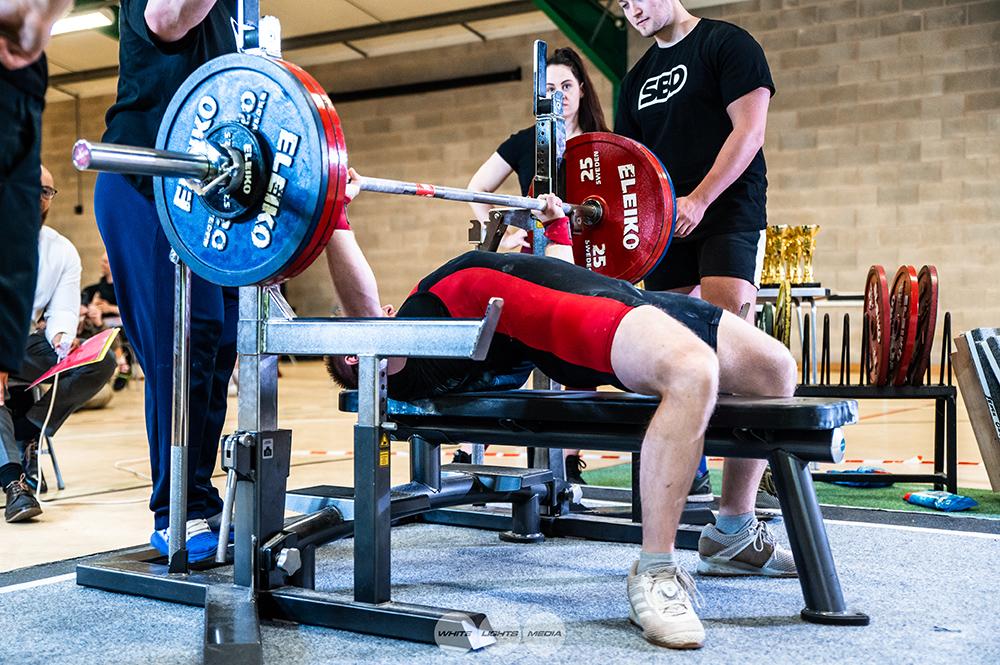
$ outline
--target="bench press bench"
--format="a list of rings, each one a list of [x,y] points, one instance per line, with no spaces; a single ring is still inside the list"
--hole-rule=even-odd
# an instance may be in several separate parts
[[[548,449],[561,466],[561,447],[566,447],[638,453],[646,427],[658,403],[657,398],[618,392],[516,390],[512,391],[457,394],[409,403],[389,400],[384,414],[396,439],[410,440],[412,479],[434,488],[449,471],[475,474],[475,465],[440,465],[440,444],[464,442],[503,444]],[[868,615],[847,611],[807,463],[842,460],[846,442],[841,428],[857,421],[857,403],[850,400],[806,398],[752,398],[721,395],[706,434],[705,455],[768,459],[772,470],[805,601],[802,618],[815,623],[867,625]],[[512,529],[512,541],[520,533],[527,541],[533,528],[547,535],[573,536],[624,542],[641,542],[640,510],[633,504],[631,525],[558,509],[560,493],[547,494],[548,514],[538,515],[538,503],[515,507],[506,515],[468,510],[431,510],[419,516],[423,521],[500,529]],[[482,467],[481,483],[488,486],[513,481],[524,470]],[[341,410],[357,411],[357,393],[345,390],[340,399]],[[679,547],[696,548],[696,530],[693,537],[677,539]],[[320,487],[299,491],[312,497]]]

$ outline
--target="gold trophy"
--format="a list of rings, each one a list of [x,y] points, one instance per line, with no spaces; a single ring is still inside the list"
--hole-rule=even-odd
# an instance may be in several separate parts
[[[784,277],[784,243],[783,232],[787,227],[780,225],[776,226],[767,226],[766,233],[765,256],[762,277],[762,283],[775,285],[780,283]]]
[[[820,225],[805,225],[798,227],[800,228],[802,268],[801,283],[815,283],[813,260],[816,247],[816,236],[820,230]]]
[[[792,226],[779,226],[780,232],[782,252],[782,260],[783,270],[782,281],[788,281],[792,284],[796,284],[800,282],[799,258],[800,250],[798,227]]]

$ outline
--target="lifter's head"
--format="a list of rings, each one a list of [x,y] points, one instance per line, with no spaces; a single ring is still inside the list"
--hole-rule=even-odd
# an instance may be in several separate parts
[[[339,355],[335,356],[326,356],[324,360],[328,373],[335,383],[343,389],[348,390],[355,390],[358,386],[358,361],[356,356],[348,356]]]
[[[355,390],[358,386],[358,357],[354,355],[331,355],[324,358],[326,368],[330,376],[337,385],[346,390]],[[385,317],[395,317],[396,311],[392,305],[383,305],[382,310]]]

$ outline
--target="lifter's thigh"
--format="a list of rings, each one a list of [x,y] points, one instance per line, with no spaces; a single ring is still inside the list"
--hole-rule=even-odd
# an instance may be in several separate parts
[[[611,351],[611,366],[619,381],[630,390],[644,394],[662,396],[671,389],[687,386],[694,390],[704,390],[714,396],[718,378],[718,362],[712,348],[679,322],[654,306],[641,306],[632,310],[622,318],[615,335]]]
[[[720,391],[751,396],[790,396],[794,394],[796,377],[796,365],[791,353],[782,343],[730,312],[723,312],[718,329],[717,353],[720,371]]]

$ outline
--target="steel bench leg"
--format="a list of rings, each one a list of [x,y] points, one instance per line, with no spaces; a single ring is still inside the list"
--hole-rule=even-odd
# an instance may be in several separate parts
[[[843,625],[867,625],[870,620],[868,615],[846,609],[827,535],[813,485],[811,474],[805,462],[792,455],[779,451],[771,455],[770,462],[806,606],[801,612],[802,619],[813,623]]]

